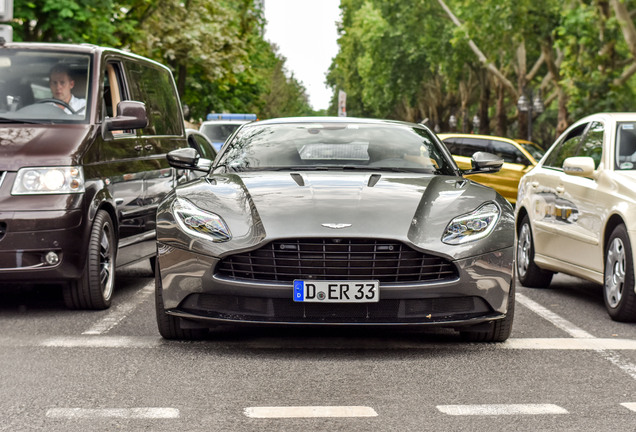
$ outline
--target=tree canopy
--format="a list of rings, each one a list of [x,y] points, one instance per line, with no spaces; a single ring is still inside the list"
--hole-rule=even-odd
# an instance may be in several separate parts
[[[481,0],[432,0],[415,2],[403,0],[341,0],[342,21],[339,30],[339,51],[330,68],[327,80],[334,91],[343,90],[347,93],[348,115],[376,116],[415,121],[427,120],[438,130],[447,131],[452,129],[449,123],[451,116],[458,119],[457,130],[527,138],[529,118],[516,107],[522,94],[532,101],[539,95],[546,111],[533,111],[534,136],[539,143],[548,144],[576,118],[598,111],[633,111],[636,93],[636,33],[633,20],[636,0]],[[335,99],[329,112],[336,113]]]
[[[304,86],[285,70],[285,58],[277,52],[277,48],[263,38],[265,21],[261,1],[253,0],[123,0],[14,0],[14,40],[75,43],[88,43],[115,47],[154,59],[170,67],[173,72],[182,102],[189,106],[192,119],[197,121],[210,112],[254,112],[261,118],[312,113]]]

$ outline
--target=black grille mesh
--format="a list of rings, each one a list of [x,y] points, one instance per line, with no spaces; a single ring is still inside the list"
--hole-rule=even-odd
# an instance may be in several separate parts
[[[436,256],[419,252],[399,242],[382,240],[364,239],[297,239],[274,241],[256,250],[226,257],[217,265],[217,274],[225,277],[267,281],[292,281],[296,279],[333,280],[378,280],[382,282],[409,282],[436,281],[454,279],[458,277],[456,268],[450,261]]]

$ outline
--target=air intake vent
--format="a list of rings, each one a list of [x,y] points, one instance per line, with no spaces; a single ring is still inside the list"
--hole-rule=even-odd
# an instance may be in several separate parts
[[[226,257],[217,265],[217,273],[222,276],[241,279],[268,281],[292,281],[296,279],[335,280],[378,280],[382,282],[414,282],[451,280],[458,277],[457,271],[454,265],[446,259],[416,251],[401,243],[393,241],[360,239],[298,239],[275,241],[257,250]]]

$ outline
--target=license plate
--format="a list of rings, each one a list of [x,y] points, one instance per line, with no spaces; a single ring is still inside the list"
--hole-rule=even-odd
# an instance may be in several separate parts
[[[299,302],[322,302],[345,303],[354,303],[379,302],[379,281],[313,281],[294,280],[294,301]]]

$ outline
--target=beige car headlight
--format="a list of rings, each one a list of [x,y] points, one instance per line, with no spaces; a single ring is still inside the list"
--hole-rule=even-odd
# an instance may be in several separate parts
[[[83,193],[85,190],[83,171],[81,167],[31,167],[19,169],[10,194],[15,195]]]
[[[500,215],[500,209],[495,203],[489,203],[480,207],[471,213],[459,216],[453,219],[446,228],[442,240],[444,243],[454,245],[460,244],[481,239],[489,235],[495,227]]]

